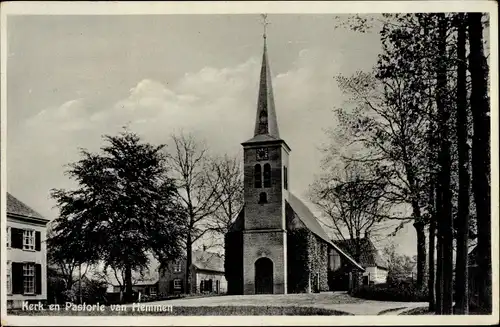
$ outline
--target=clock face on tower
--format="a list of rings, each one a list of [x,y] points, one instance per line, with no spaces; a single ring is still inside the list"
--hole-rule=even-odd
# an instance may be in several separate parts
[[[259,148],[256,153],[257,155],[257,160],[261,161],[262,160],[268,160],[268,149],[266,148]]]

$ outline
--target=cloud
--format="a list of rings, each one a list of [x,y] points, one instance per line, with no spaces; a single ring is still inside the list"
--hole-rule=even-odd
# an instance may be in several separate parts
[[[257,98],[258,78],[260,70],[260,59],[250,58],[238,65],[222,68],[206,67],[196,72],[187,73],[176,81],[164,84],[149,78],[145,78],[129,89],[128,95],[103,110],[91,108],[92,99],[74,99],[52,108],[46,108],[27,120],[15,134],[24,136],[10,141],[14,146],[9,148],[10,182],[13,188],[22,189],[28,180],[37,183],[40,194],[48,194],[48,190],[54,187],[68,187],[72,185],[63,174],[63,165],[78,159],[78,148],[86,148],[94,152],[102,145],[102,134],[115,134],[125,125],[148,141],[156,143],[168,143],[171,134],[181,131],[192,132],[207,142],[212,152],[238,154],[241,150],[240,143],[252,137]],[[281,135],[292,148],[291,188],[300,195],[304,194],[318,167],[315,163],[320,155],[315,145],[324,137],[323,129],[329,126],[331,119],[330,109],[335,101],[337,90],[332,77],[338,67],[330,60],[313,49],[300,51],[290,70],[274,76],[274,89]],[[45,208],[42,214],[55,215],[45,197],[39,197],[38,208]],[[27,156],[35,159],[39,166],[35,170],[33,161],[26,161]]]

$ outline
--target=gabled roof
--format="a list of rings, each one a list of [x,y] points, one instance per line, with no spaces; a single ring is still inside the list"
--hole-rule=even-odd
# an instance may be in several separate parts
[[[306,205],[298,198],[289,191],[289,198],[288,202],[287,202],[305,226],[308,229],[317,236],[330,245],[335,248],[338,253],[343,256],[355,266],[364,271],[364,268],[357,262],[347,253],[340,248],[334,243],[330,239],[325,231],[321,226],[319,222],[314,215]]]
[[[159,273],[160,263],[152,254],[148,254],[149,263],[148,268],[144,270],[142,276],[139,271],[132,271],[132,275],[133,285],[136,286],[151,285],[156,284],[159,280]],[[118,286],[119,282],[117,281],[116,277],[110,268],[108,268],[107,275],[108,283],[114,286]],[[103,265],[100,263],[98,271],[102,271]]]
[[[362,266],[367,267],[378,267],[382,268],[387,269],[387,264],[381,257],[379,252],[370,239],[365,237],[359,239],[360,254],[359,262]],[[355,253],[356,245],[356,240],[352,239],[345,240],[338,240],[332,241],[336,244],[346,252],[351,254]]]
[[[49,221],[49,220],[45,218],[25,204],[19,200],[9,193],[7,191],[7,214],[15,215],[29,218],[33,218],[45,220]]]
[[[196,269],[201,270],[205,270],[219,272],[224,272],[224,260],[220,254],[211,252],[203,251],[193,251],[192,260],[192,264]]]

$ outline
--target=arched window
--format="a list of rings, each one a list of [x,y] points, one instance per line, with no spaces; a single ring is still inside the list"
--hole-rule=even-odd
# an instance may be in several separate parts
[[[259,195],[259,204],[267,203],[267,194],[265,192],[261,192]]]
[[[254,168],[254,187],[257,188],[261,188],[262,186],[262,176],[261,165],[257,164],[256,164]]]
[[[264,188],[268,188],[271,187],[271,167],[269,163],[266,163],[264,166]]]
[[[288,188],[288,173],[287,168],[288,167],[284,166],[284,189],[287,190]]]

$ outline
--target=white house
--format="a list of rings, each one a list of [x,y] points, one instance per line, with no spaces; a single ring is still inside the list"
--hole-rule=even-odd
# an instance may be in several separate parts
[[[46,226],[49,221],[7,192],[7,195],[7,269],[7,304],[9,308],[17,308],[22,307],[24,301],[31,303],[45,302],[47,298],[47,275],[46,252]]]

